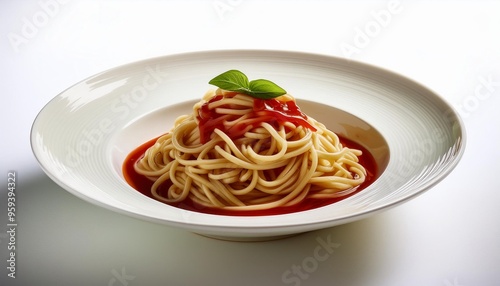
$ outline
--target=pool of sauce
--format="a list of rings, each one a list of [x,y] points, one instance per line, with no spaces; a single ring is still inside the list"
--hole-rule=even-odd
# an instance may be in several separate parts
[[[335,198],[319,199],[305,199],[301,202],[295,205],[291,206],[278,207],[264,210],[252,210],[238,211],[219,208],[211,208],[200,205],[188,198],[181,202],[170,205],[183,209],[198,212],[210,214],[234,216],[257,216],[276,215],[292,213],[313,209],[332,204],[349,197],[361,191],[371,184],[379,175],[375,160],[371,154],[363,147],[359,144],[351,140],[339,136],[341,143],[346,147],[360,150],[364,153],[359,157],[359,163],[364,166],[367,172],[365,181],[353,192],[345,196]],[[125,180],[135,189],[144,195],[154,199],[151,192],[152,181],[142,175],[137,173],[134,169],[134,164],[143,157],[146,150],[156,142],[156,137],[133,150],[125,159],[122,169]],[[168,190],[169,184],[166,183],[160,187],[159,191]]]

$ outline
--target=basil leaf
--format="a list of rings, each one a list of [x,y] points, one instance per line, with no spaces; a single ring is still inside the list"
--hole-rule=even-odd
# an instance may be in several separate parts
[[[286,91],[274,83],[268,80],[262,79],[258,79],[250,82],[249,85],[250,91],[249,95],[250,95],[257,98],[264,99],[270,99],[286,94]]]
[[[237,70],[230,70],[223,73],[210,80],[209,83],[218,87],[225,90],[232,91],[242,92],[247,94],[249,91],[249,82],[247,76],[241,72]]]
[[[253,80],[249,82],[247,76],[243,73],[237,70],[230,70],[223,73],[210,80],[209,83],[227,91],[233,91],[238,92],[249,95],[255,98],[266,99],[270,99],[286,94],[286,91],[274,83],[268,80],[262,79]]]

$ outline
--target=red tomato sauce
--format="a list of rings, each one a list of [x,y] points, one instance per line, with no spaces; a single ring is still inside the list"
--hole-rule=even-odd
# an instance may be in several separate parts
[[[277,215],[297,212],[314,209],[334,203],[349,197],[361,191],[372,183],[379,176],[377,166],[374,158],[366,149],[359,144],[346,138],[340,137],[341,144],[346,147],[360,150],[364,153],[359,157],[359,163],[364,166],[367,172],[366,179],[354,192],[342,197],[326,199],[305,199],[296,205],[262,210],[236,211],[217,208],[211,208],[200,205],[188,198],[182,202],[172,205],[179,208],[192,211],[210,214],[234,216],[254,216]],[[134,169],[134,164],[143,157],[146,150],[156,142],[157,138],[154,138],[135,149],[129,154],[124,162],[122,169],[125,180],[135,189],[141,193],[149,197],[154,199],[151,192],[152,181],[142,175],[137,173]],[[159,192],[166,192],[171,184],[167,183],[160,187]]]
[[[307,117],[299,108],[293,100],[289,101],[281,101],[274,99],[260,99],[254,98],[253,111],[248,115],[251,121],[234,125],[228,128],[222,123],[227,120],[230,121],[238,118],[240,115],[222,115],[217,113],[213,110],[209,110],[209,104],[223,99],[222,94],[214,97],[202,105],[198,112],[198,116],[200,133],[200,143],[206,143],[210,138],[210,136],[216,128],[222,131],[234,140],[242,136],[247,131],[249,127],[253,127],[257,126],[263,122],[267,122],[276,127],[286,122],[290,122],[298,126],[302,126],[316,132],[316,129],[307,121]],[[221,105],[220,108],[230,108],[229,106]]]

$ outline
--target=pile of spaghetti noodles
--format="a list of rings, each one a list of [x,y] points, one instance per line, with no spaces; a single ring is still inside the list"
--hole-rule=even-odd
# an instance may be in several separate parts
[[[158,138],[155,144],[149,148],[134,167],[136,172],[154,181],[151,192],[156,199],[166,203],[173,204],[188,199],[203,207],[220,208],[231,210],[260,210],[297,204],[305,199],[320,199],[344,196],[354,191],[365,180],[366,170],[358,161],[361,151],[344,147],[339,140],[338,136],[323,125],[300,111],[293,97],[287,94],[273,99],[258,99],[245,94],[218,89],[207,93],[203,99],[194,105],[192,113],[178,118],[170,131]]]

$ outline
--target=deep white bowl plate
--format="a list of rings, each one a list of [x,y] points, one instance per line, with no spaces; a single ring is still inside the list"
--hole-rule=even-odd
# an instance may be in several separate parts
[[[440,97],[422,85],[398,74],[366,64],[328,56],[295,52],[248,50],[232,50],[188,53],[145,60],[105,71],[80,82],[58,95],[41,110],[32,127],[31,142],[33,151],[42,168],[56,183],[80,198],[103,207],[139,218],[181,228],[208,236],[234,240],[254,240],[274,238],[329,227],[357,220],[405,202],[429,189],[449,174],[459,161],[465,149],[465,129],[456,112]],[[121,172],[123,162],[128,153],[141,144],[170,130],[176,117],[191,112],[193,104],[211,87],[207,81],[228,69],[240,69],[252,79],[265,78],[277,83],[297,98],[300,107],[310,116],[326,124],[328,128],[363,145],[372,153],[383,172],[375,182],[354,196],[333,204],[312,210],[282,215],[245,217],[211,215],[179,209],[148,198],[132,188],[126,183]]]

